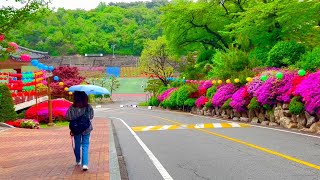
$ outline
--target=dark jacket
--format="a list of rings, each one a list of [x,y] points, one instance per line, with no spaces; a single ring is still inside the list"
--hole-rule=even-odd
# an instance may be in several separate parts
[[[67,112],[67,118],[71,121],[79,117],[85,113],[86,107],[80,108],[75,108],[77,107],[70,106],[70,107]],[[90,121],[92,121],[93,117],[94,117],[94,113],[93,109],[91,105],[88,105],[88,113]],[[81,134],[85,135],[88,134],[93,130],[92,123],[90,123],[90,127]]]

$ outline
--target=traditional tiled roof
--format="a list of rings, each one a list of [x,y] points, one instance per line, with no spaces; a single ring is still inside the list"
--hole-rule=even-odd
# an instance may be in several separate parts
[[[11,55],[10,54],[10,59],[18,61],[21,61],[20,56],[20,55],[25,53],[29,55],[30,55],[31,59],[46,60],[50,58],[49,54],[47,53],[49,52],[43,52],[34,50],[20,46],[19,47],[16,53]]]

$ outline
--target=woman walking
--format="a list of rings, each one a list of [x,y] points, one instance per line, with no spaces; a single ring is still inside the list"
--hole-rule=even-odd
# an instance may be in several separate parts
[[[71,130],[70,134],[73,136],[74,140],[74,152],[76,160],[76,164],[78,165],[82,165],[82,169],[85,171],[88,170],[89,156],[88,158],[89,153],[90,135],[90,134],[93,129],[91,121],[92,121],[94,114],[92,106],[88,103],[88,97],[86,93],[81,91],[75,91],[73,95],[73,105],[68,109],[67,113],[67,117],[70,121],[70,125],[69,126]],[[80,147],[82,147],[82,159],[80,156]],[[79,132],[79,129],[74,130],[74,128],[80,128]],[[89,121],[84,123],[83,122],[83,121]],[[83,130],[81,130],[82,127]],[[81,162],[79,161],[82,160]]]

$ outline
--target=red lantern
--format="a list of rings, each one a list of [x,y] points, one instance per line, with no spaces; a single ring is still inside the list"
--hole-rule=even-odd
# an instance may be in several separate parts
[[[36,92],[35,91],[31,91],[30,94],[30,95],[35,96],[36,94]]]
[[[29,62],[31,59],[29,55],[27,54],[22,54],[20,57],[22,61],[27,62]]]
[[[5,35],[4,34],[0,34],[0,42],[4,40],[5,39]]]
[[[23,93],[22,92],[18,92],[17,96],[21,97],[22,95],[23,97]]]
[[[24,94],[24,96],[28,96],[29,94],[29,92],[25,91]]]
[[[14,93],[12,93],[12,97],[16,97],[16,94]]]
[[[13,52],[17,50],[18,49],[18,45],[14,42],[9,42],[8,45],[9,46],[6,50],[9,52]]]

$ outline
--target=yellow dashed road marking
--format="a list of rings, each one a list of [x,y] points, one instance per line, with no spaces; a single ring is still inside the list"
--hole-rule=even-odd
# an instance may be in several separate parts
[[[230,123],[210,123],[206,124],[189,124],[171,125],[163,125],[151,126],[147,126],[131,127],[133,131],[139,132],[140,131],[151,131],[163,130],[167,130],[186,129],[194,129],[213,128],[224,128],[243,127],[248,127],[250,126],[246,124]]]

